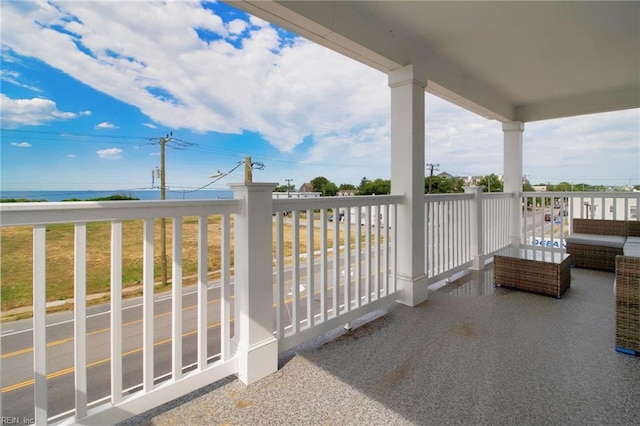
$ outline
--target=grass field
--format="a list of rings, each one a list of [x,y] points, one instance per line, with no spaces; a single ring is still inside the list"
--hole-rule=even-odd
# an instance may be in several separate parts
[[[0,284],[2,307],[3,311],[32,304],[32,254],[33,246],[32,227],[0,227]],[[74,281],[74,226],[70,224],[48,226],[46,247],[47,261],[46,269],[47,291],[47,301],[63,300],[73,297]],[[110,287],[110,262],[111,226],[110,222],[87,223],[87,294],[108,292]],[[123,221],[123,246],[122,271],[123,287],[132,287],[142,283],[143,271],[143,222],[139,220]],[[197,236],[198,218],[185,217],[183,221],[183,275],[185,284],[194,283],[197,271],[197,255],[198,245]],[[215,278],[215,273],[220,270],[221,237],[219,216],[210,216],[208,224],[208,270]],[[157,283],[161,276],[160,218],[155,223],[155,278]],[[171,277],[172,221],[167,219],[167,237],[168,277]],[[285,225],[285,256],[291,255],[291,228]],[[300,242],[301,252],[306,252],[306,231],[300,232]],[[319,229],[314,229],[314,249],[319,249]],[[231,236],[233,248],[233,223]],[[233,267],[233,251],[230,259]],[[330,247],[332,239],[330,234],[329,241]]]

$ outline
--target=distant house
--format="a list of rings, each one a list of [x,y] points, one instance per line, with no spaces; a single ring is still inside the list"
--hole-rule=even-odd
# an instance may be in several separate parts
[[[357,194],[357,190],[353,189],[345,190],[344,188],[343,190],[339,190],[336,195],[339,196],[354,196]]]
[[[314,198],[322,196],[320,192],[295,192],[272,192],[272,199],[297,198]]]
[[[473,186],[477,186],[478,182],[485,177],[483,176],[470,176],[472,175],[465,177],[460,177],[463,179],[464,185],[468,187]]]
[[[313,192],[313,185],[310,183],[305,183],[301,185],[298,192],[302,192],[300,193],[307,192]]]

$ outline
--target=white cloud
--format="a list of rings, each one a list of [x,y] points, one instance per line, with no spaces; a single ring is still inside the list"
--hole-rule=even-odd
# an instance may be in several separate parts
[[[200,6],[200,2],[183,1],[163,3],[121,2],[75,2],[43,3],[27,12],[10,3],[3,11],[4,34],[3,42],[20,55],[35,56],[96,89],[137,107],[154,121],[169,128],[186,128],[198,132],[214,131],[239,134],[245,131],[258,132],[282,152],[290,152],[310,134],[318,144],[334,135],[346,139],[375,120],[375,126],[385,125],[388,113],[388,92],[386,76],[324,48],[299,38],[292,43],[284,43],[276,29],[265,21],[251,16],[247,22],[236,18],[225,26],[221,18]],[[222,37],[207,43],[197,37],[196,29],[209,31]],[[246,36],[237,43],[223,38],[241,31]],[[55,31],[52,26],[64,27],[65,32]],[[81,44],[84,51],[79,50],[75,43]],[[46,46],[40,41],[47,38]],[[366,134],[359,138],[367,141]]]
[[[28,148],[32,146],[32,145],[26,142],[12,142],[11,145],[16,147],[23,148]]]
[[[235,19],[226,24],[210,10],[202,8],[199,0],[173,2],[43,2],[27,7],[18,2],[3,3],[3,44],[19,55],[36,57],[95,89],[138,108],[154,122],[167,128],[240,134],[245,131],[258,133],[284,153],[302,151],[308,163],[339,163],[336,159],[366,167],[379,175],[389,170],[389,91],[385,75],[301,38],[287,39],[269,23],[259,18]],[[605,169],[638,177],[638,161],[628,161],[638,157],[638,109],[628,114],[604,115],[596,121],[587,116],[577,120],[527,124],[524,136],[525,156],[525,173],[559,177],[566,172],[576,175],[602,174]],[[442,171],[461,175],[503,172],[501,123],[486,120],[428,94],[426,105],[426,162],[440,163]],[[56,112],[47,114],[48,119],[71,118],[72,113]],[[217,35],[210,42],[200,39],[196,30]],[[627,157],[625,170],[616,165],[622,155]],[[357,182],[362,176],[361,169],[354,167]],[[616,150],[604,148],[606,142],[615,144]],[[341,167],[343,177],[352,172]],[[591,152],[599,156],[589,163]],[[313,167],[305,164],[304,169],[312,173]],[[143,123],[146,127],[157,128],[152,123]],[[30,120],[38,124],[48,121]]]
[[[76,155],[74,154],[68,154],[67,157],[70,158],[76,158]]]
[[[37,92],[42,92],[41,89],[33,85],[28,84],[20,81],[20,73],[16,71],[6,70],[0,70],[0,76],[1,80],[11,84],[31,90]]]
[[[238,35],[244,32],[248,25],[246,21],[239,19],[235,19],[227,24],[228,31],[229,33],[234,35]]]
[[[152,129],[157,129],[157,126],[151,123],[143,123],[143,126],[145,126]]]
[[[23,126],[36,126],[60,119],[70,119],[78,117],[78,114],[70,112],[65,112],[58,110],[55,102],[51,100],[43,98],[19,99],[12,99],[0,93],[0,111],[2,126],[11,129]]]
[[[121,153],[124,151],[118,148],[110,148],[108,149],[98,150],[97,153],[100,158],[107,159],[120,159],[122,158]]]
[[[112,129],[119,128],[113,124],[109,122],[101,122],[94,127],[97,129]]]

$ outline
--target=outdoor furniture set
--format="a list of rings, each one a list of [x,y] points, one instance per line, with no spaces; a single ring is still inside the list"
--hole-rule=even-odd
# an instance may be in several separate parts
[[[636,355],[640,355],[640,221],[603,220],[593,219],[573,219],[573,233],[566,238],[567,247],[566,251],[571,255],[573,265],[577,267],[615,272],[616,324],[616,333],[615,346],[617,351]]]
[[[633,355],[640,355],[640,221],[599,220],[595,219],[573,219],[573,233],[566,238],[566,253],[531,247],[523,248],[508,247],[494,254],[494,281],[496,286],[500,286],[553,296],[560,298],[570,285],[570,266],[615,272],[616,327],[615,346],[616,351]]]
[[[494,254],[494,281],[497,286],[527,291],[561,298],[565,291],[570,285],[570,270],[571,262],[570,255],[556,251],[551,251],[546,249],[529,246],[525,248],[508,247]]]
[[[577,219],[573,219],[572,234],[566,237],[566,252],[571,254],[572,264],[576,267],[614,272],[616,268],[616,256],[624,254],[623,248],[626,242],[640,241],[640,221],[607,220],[593,219]]]

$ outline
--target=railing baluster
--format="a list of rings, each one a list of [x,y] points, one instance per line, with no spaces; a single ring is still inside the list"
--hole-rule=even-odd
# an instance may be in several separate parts
[[[46,425],[48,421],[48,400],[46,338],[46,225],[34,225],[33,230],[33,352],[34,374],[35,423],[39,425]]]
[[[87,335],[86,324],[86,263],[87,241],[87,227],[86,223],[75,223],[74,283],[74,357],[75,379],[75,395],[76,419],[86,417],[87,413],[87,344],[86,339]]]
[[[299,296],[300,274],[299,259],[300,261],[300,246],[299,223],[299,211],[295,210],[292,213],[292,257],[293,261],[292,294],[292,306],[291,313],[293,333],[297,334],[300,329],[298,314],[299,306]]]
[[[310,328],[314,325],[313,304],[315,290],[314,287],[314,231],[314,209],[308,209],[307,212],[307,288],[307,323]]]
[[[221,293],[220,297],[221,301],[221,310],[220,314],[221,328],[221,353],[222,361],[228,361],[231,357],[230,349],[231,337],[231,287],[230,278],[231,240],[230,236],[231,232],[230,219],[230,214],[223,214],[221,217],[221,269]]]
[[[382,221],[380,215],[380,205],[374,206],[375,224],[374,252],[375,260],[374,264],[375,272],[375,278],[374,285],[376,297],[375,298],[376,300],[380,298],[380,268],[381,264],[380,253],[380,248],[381,226],[383,226]]]
[[[182,280],[182,258],[183,236],[182,228],[183,222],[182,217],[174,217],[172,220],[172,377],[174,381],[180,380],[182,376]]]
[[[277,265],[276,272],[276,279],[277,283],[276,288],[277,307],[276,318],[276,329],[278,338],[283,339],[285,335],[284,330],[285,329],[282,317],[284,313],[283,310],[286,305],[285,298],[286,292],[284,286],[285,281],[284,276],[284,221],[282,212],[277,212],[276,217],[276,230],[277,234],[276,243],[276,261]]]
[[[153,389],[154,381],[154,302],[154,219],[145,219],[143,227],[143,236],[144,240],[143,251],[143,389],[146,394]]]
[[[335,218],[336,209],[334,209],[333,234],[333,263],[334,273],[333,288],[332,301],[333,317],[337,317],[339,314],[339,297],[340,275],[340,258],[339,254],[340,250],[339,223]]]
[[[398,235],[397,231],[398,227],[397,216],[397,204],[393,204],[393,242],[392,265],[393,271],[391,283],[392,281],[393,291],[394,292],[398,290],[397,281],[397,268],[398,246]]]
[[[351,233],[350,222],[347,222],[345,226],[344,239],[344,287],[343,291],[344,301],[344,312],[347,312],[351,310],[351,276],[350,272],[352,267],[351,256]]]
[[[207,351],[208,347],[207,342],[207,328],[208,290],[208,216],[204,215],[198,216],[198,273],[197,296],[197,357],[198,369],[202,371],[207,367]]]
[[[320,266],[320,282],[321,286],[320,297],[320,321],[324,323],[327,319],[327,305],[326,301],[328,288],[327,253],[328,240],[327,235],[327,209],[323,208],[321,211],[321,231]],[[339,221],[339,213],[338,216],[334,215],[334,221]]]
[[[384,213],[385,221],[384,234],[383,239],[384,237],[384,294],[386,297],[390,292],[389,284],[390,276],[390,249],[389,230],[391,225],[390,206],[389,204],[385,204]]]
[[[362,237],[361,214],[361,210],[359,206],[357,209],[357,217],[358,223],[354,224],[355,230],[354,252],[355,256],[354,263],[355,261],[354,270],[354,296],[356,303],[356,308],[362,304]]]
[[[122,372],[122,221],[113,221],[111,225],[111,290],[110,294],[111,302],[110,336],[111,344],[111,403],[117,406],[122,400],[123,383]]]
[[[371,302],[371,273],[372,275],[371,266],[371,228],[372,224],[371,219],[371,207],[369,204],[365,209],[366,214],[365,225],[365,272],[366,276],[365,285],[365,299],[367,304]]]

